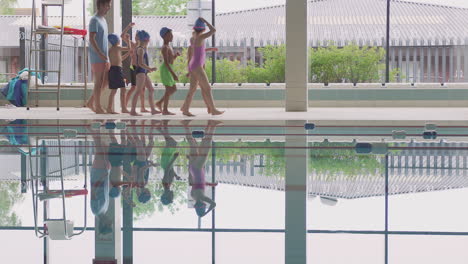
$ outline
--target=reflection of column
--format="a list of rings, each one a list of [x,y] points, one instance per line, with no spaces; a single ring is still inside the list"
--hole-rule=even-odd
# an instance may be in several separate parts
[[[112,261],[115,260],[117,264],[121,263],[121,216],[121,203],[120,199],[110,199],[108,209],[106,213],[100,216],[95,216],[95,260],[108,260]]]
[[[123,264],[132,264],[133,262],[133,207],[128,202],[124,201],[123,206]],[[131,196],[129,197],[133,197],[133,191],[131,191]]]
[[[285,74],[286,82],[286,111],[307,111],[308,106],[307,75],[308,77],[307,38],[307,0],[286,0],[286,70]]]
[[[307,135],[302,127],[306,121],[287,121],[286,124],[287,127],[286,134],[303,134],[303,136],[286,136],[285,149],[286,174],[285,183],[286,196],[285,199],[286,209],[285,218],[286,216],[285,227],[285,263],[292,264],[300,263],[306,264],[306,238],[307,240],[306,217],[307,187],[307,163],[308,159],[307,142]]]

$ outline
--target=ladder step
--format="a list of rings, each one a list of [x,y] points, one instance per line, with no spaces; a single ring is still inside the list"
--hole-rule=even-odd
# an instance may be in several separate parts
[[[55,3],[42,3],[42,6],[59,6],[57,7],[65,6],[63,4]]]
[[[36,34],[45,34],[58,35],[62,34],[62,31],[60,30],[53,31],[49,30],[42,30],[38,29],[40,30],[34,30],[33,32]],[[67,33],[63,33],[64,35]]]
[[[47,176],[31,176],[32,179],[36,179],[49,178],[62,178],[62,176],[56,176],[51,175]]]
[[[59,157],[62,155],[49,155],[46,154],[42,155],[30,155],[30,157]]]
[[[31,51],[42,52],[60,52],[60,50],[54,49],[31,49]]]
[[[32,89],[27,92],[29,93],[58,93],[58,91],[46,91],[34,90]]]
[[[27,71],[33,72],[37,72],[50,73],[58,73],[61,71],[55,70],[35,70],[31,69]]]

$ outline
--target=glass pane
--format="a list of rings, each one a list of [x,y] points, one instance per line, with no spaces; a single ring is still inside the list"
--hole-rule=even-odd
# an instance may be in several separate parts
[[[16,230],[12,231],[0,230],[0,242],[2,254],[2,262],[7,263],[40,263],[43,258],[43,240],[36,238],[33,231],[24,231]]]
[[[264,263],[284,263],[284,234],[260,233],[218,233],[216,236],[216,263]]]
[[[466,143],[411,143],[403,146],[407,148],[389,155],[389,167],[390,183],[389,190],[391,194],[389,201],[389,230],[394,231],[437,231],[466,232],[468,228],[468,214],[463,210],[464,202],[468,197],[467,182],[468,178],[467,171],[467,160],[468,154],[466,150],[458,150],[465,147]]]
[[[50,264],[69,263],[77,264],[82,263],[90,263],[95,256],[95,242],[94,244],[95,232],[93,231],[87,231],[81,235],[73,238],[74,239],[63,241],[56,240],[54,241],[50,241]],[[77,249],[79,249],[79,254],[77,254]]]
[[[368,235],[346,234],[308,234],[307,256],[307,262],[311,264],[329,264],[352,263],[372,264],[385,263],[384,258],[384,235]]]
[[[385,217],[384,198],[384,165],[381,155],[360,155],[356,153],[353,143],[323,142],[325,143],[310,143],[309,177],[308,182],[309,193],[308,206],[308,229],[329,230],[383,230]]]
[[[211,263],[211,233],[199,232],[134,232],[134,263],[148,264],[155,263],[155,259],[157,258],[157,262],[166,263]]]
[[[393,235],[389,237],[389,263],[407,264],[414,263],[425,263],[429,264],[444,263],[465,263],[468,257],[468,253],[466,250],[466,246],[468,242],[468,237],[464,236],[431,236],[427,235],[419,236]]]

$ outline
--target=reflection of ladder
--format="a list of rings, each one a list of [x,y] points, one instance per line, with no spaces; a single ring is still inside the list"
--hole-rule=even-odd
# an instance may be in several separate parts
[[[62,141],[59,129],[57,125],[57,135],[48,137],[36,137],[34,146],[31,141],[29,148],[30,178],[31,182],[33,206],[33,212],[35,231],[36,236],[40,238],[47,237],[53,240],[69,240],[74,236],[82,234],[86,230],[87,216],[87,171],[85,168],[84,189],[77,189],[70,190],[65,189],[63,169],[62,146]],[[66,199],[73,196],[84,195],[84,227],[82,231],[74,233],[74,222],[67,219],[66,206]],[[49,218],[50,213],[48,209],[47,203],[53,200],[59,200],[62,208],[61,217],[57,219]],[[60,169],[55,172],[50,172],[47,168],[47,159],[58,158],[58,165]],[[39,227],[39,205],[42,201],[44,205],[43,229]],[[59,188],[55,189],[49,189],[49,183],[55,180],[60,180]],[[48,146],[44,143],[46,139],[51,140],[56,140],[56,146]],[[86,151],[84,159],[86,162]],[[50,154],[51,150],[56,150]],[[34,147],[36,151],[33,151]]]
[[[84,63],[83,64],[84,95],[84,102],[86,99],[87,86],[86,39],[86,32],[84,32],[86,27],[85,8],[85,1],[83,0],[83,31],[73,31],[64,27],[64,14],[65,2],[71,2],[68,0],[42,0],[42,27],[37,24],[37,19],[36,0],[32,0],[31,30],[30,35],[29,65],[28,90],[27,110],[30,110],[30,104],[31,95],[35,94],[35,104],[37,108],[40,94],[55,94],[56,98],[56,109],[60,110],[60,94],[62,83],[62,75],[63,39],[64,35],[78,35],[82,36],[83,40]],[[47,7],[59,7],[61,12],[60,20],[61,20],[59,29],[48,26],[47,15]],[[58,53],[58,69],[50,69],[44,68],[45,64],[41,70],[39,55],[43,55],[43,60],[47,61],[49,53]],[[42,74],[44,82],[48,73],[57,73],[57,84],[49,85],[42,85],[39,81],[38,73]],[[49,35],[59,35],[59,49],[49,49],[46,42]],[[31,76],[35,74],[35,89],[31,89]],[[39,47],[38,38],[40,34],[41,45]],[[39,87],[48,88],[50,89],[39,89]],[[77,65],[70,65],[70,67],[77,67]]]

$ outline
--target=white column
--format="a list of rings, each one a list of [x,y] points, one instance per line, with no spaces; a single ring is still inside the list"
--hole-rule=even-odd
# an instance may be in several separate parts
[[[108,32],[111,33],[115,33],[119,35],[120,36],[121,31],[122,27],[121,22],[121,1],[119,0],[115,0],[111,1],[111,9],[110,9],[105,17],[108,25]]]
[[[304,134],[301,136],[286,136],[285,145],[286,176],[285,181],[285,203],[286,207],[285,218],[285,263],[292,264],[307,264],[307,224],[306,220],[307,214],[306,206],[307,200],[307,171],[308,155],[306,131],[303,127],[305,121],[287,121],[287,134]]]
[[[286,3],[286,94],[285,98],[286,102],[286,111],[290,112],[299,111],[307,111],[308,107],[308,93],[307,89],[308,75],[308,64],[307,29],[307,0],[287,0]]]

